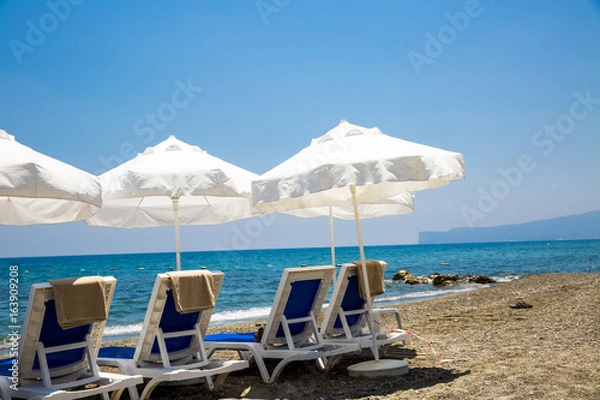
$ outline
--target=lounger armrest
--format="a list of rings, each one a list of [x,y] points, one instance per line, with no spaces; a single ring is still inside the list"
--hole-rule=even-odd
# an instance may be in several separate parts
[[[166,339],[189,336],[193,336],[198,342],[199,352],[195,354],[199,362],[190,364],[186,363],[187,368],[198,368],[207,365],[209,362],[201,333],[199,324],[195,324],[194,329],[183,331],[179,331],[171,333],[166,333],[159,327],[156,336],[160,351],[162,364],[166,368],[172,368],[171,362],[166,344]]]
[[[387,314],[393,314],[396,320],[397,327],[398,329],[402,329],[400,314],[399,310],[395,308],[376,308],[378,309],[373,309],[373,313],[374,319],[378,321],[379,322],[381,322],[381,316]],[[379,333],[379,324],[375,322],[374,327],[375,333]]]
[[[281,317],[281,322],[289,349],[294,350],[296,347],[289,326],[291,324],[305,322],[309,323],[311,325],[313,332],[313,336],[315,341],[313,345],[307,346],[303,346],[303,349],[307,350],[310,349],[316,349],[322,346],[321,339],[316,321],[314,315],[311,311],[309,316],[300,318],[288,319],[284,316]]]
[[[37,352],[43,384],[46,388],[63,389],[78,386],[97,381],[100,376],[100,372],[98,366],[95,361],[95,355],[90,335],[88,334],[85,341],[52,347],[45,347],[42,342],[38,342],[37,347]],[[57,384],[52,382],[52,378],[48,363],[47,354],[76,349],[82,348],[85,352],[88,365],[91,376],[87,378]]]
[[[343,327],[344,333],[347,339],[352,339],[353,335],[351,330],[348,324],[347,317],[347,316],[363,314],[367,312],[368,311],[364,308],[356,310],[344,311],[340,306],[337,312]]]

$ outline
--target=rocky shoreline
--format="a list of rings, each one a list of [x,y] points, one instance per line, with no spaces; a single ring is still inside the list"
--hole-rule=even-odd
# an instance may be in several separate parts
[[[485,275],[465,275],[461,277],[457,274],[440,274],[437,272],[427,275],[416,276],[409,272],[408,270],[402,269],[395,274],[392,279],[394,281],[400,281],[410,285],[429,284],[435,286],[451,286],[460,283],[467,283],[486,284],[495,283],[497,281]]]

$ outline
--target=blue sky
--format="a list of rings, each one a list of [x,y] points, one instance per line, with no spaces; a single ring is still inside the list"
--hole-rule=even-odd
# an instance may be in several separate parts
[[[0,1],[0,127],[28,146],[97,175],[172,135],[260,175],[289,157],[344,119],[368,127],[376,126],[389,135],[463,153],[467,178],[442,188],[417,193],[414,214],[363,221],[365,244],[415,243],[421,230],[444,230],[460,226],[490,226],[530,221],[600,209],[600,156],[600,4],[596,1],[403,1],[393,2],[266,0],[249,1],[111,2],[52,0],[45,2]],[[0,226],[0,256],[170,251],[174,250],[172,227],[129,230],[89,227],[82,222],[62,225],[23,227]],[[278,216],[256,221],[241,221],[219,226],[181,227],[182,250],[195,250],[329,246],[327,218],[309,220]],[[339,245],[356,245],[353,222],[337,222],[336,237]],[[173,94],[187,86],[187,96],[177,98],[177,107],[173,107]],[[149,119],[162,111],[164,119]]]

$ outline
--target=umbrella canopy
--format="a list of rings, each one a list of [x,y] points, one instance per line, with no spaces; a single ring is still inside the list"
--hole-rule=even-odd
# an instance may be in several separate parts
[[[25,225],[65,223],[88,218],[98,211],[102,203],[100,180],[93,175],[50,157],[37,152],[30,148],[19,143],[4,130],[0,130],[0,225]]]
[[[282,211],[327,206],[352,206],[353,202],[349,186],[356,186],[356,199],[359,204],[384,204],[394,197],[404,192],[410,192],[443,186],[452,180],[464,178],[464,162],[461,154],[403,140],[383,134],[378,128],[367,128],[351,124],[344,120],[340,124],[319,138],[313,139],[310,145],[263,175],[252,183],[253,205],[262,212]]]
[[[358,206],[361,219],[367,219],[385,216],[401,215],[409,213],[414,210],[414,195],[410,192],[404,192],[387,199],[383,199],[379,204],[359,204]],[[354,210],[352,205],[329,206],[305,208],[301,208],[280,212],[303,218],[308,218],[331,215],[332,218],[347,220],[354,220]]]
[[[403,140],[383,134],[378,128],[366,128],[343,121],[320,138],[313,139],[310,145],[263,175],[252,183],[253,205],[262,212],[282,212],[291,210],[308,209],[303,213],[311,213],[310,209],[326,207],[352,207],[356,226],[363,272],[366,277],[366,265],[360,225],[360,206],[385,204],[403,193],[443,186],[449,182],[464,177],[464,161],[461,154]],[[366,296],[367,307],[370,312],[372,308],[370,296]],[[370,292],[368,282],[365,281],[366,293]],[[374,347],[376,338],[373,334]]]
[[[87,221],[88,225],[127,228],[166,226],[175,226],[177,269],[180,270],[179,239],[178,224],[191,225],[204,225],[224,223],[253,216],[250,202],[251,194],[251,181],[259,176],[211,155],[197,146],[190,145],[172,136],[155,146],[147,149],[143,153],[100,176],[103,189],[103,205],[99,212]]]

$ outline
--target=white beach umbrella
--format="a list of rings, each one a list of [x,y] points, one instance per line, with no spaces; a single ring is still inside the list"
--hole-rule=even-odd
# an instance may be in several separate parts
[[[0,225],[18,225],[51,224],[71,222],[88,218],[98,211],[102,202],[100,182],[98,178],[93,175],[50,157],[42,154],[18,142],[4,130],[0,130]]]
[[[252,183],[254,206],[264,212],[272,212],[326,206],[352,206],[354,197],[359,204],[380,204],[403,192],[413,192],[442,186],[453,180],[464,178],[464,162],[461,154],[403,140],[383,134],[378,128],[366,128],[351,124],[344,120],[340,124],[319,138],[313,139],[310,145],[263,175]],[[356,188],[354,196],[349,189],[352,185]]]
[[[253,205],[263,213],[322,207],[352,207],[356,225],[362,269],[366,277],[366,266],[360,221],[360,205],[378,205],[406,192],[411,192],[443,186],[449,182],[464,177],[464,161],[461,154],[403,140],[383,134],[378,128],[367,128],[351,124],[343,119],[340,124],[319,138],[313,139],[310,145],[263,175],[252,183]],[[372,307],[370,296],[367,296],[366,302],[370,316]],[[370,293],[367,280],[365,283],[365,292]]]
[[[127,228],[166,226],[175,226],[176,255],[177,269],[181,269],[179,241],[179,225],[207,225],[224,223],[253,216],[250,203],[251,193],[251,181],[259,176],[211,155],[197,146],[189,145],[172,136],[153,147],[147,148],[143,153],[100,176],[103,189],[103,205],[98,213],[86,221],[88,225]]]

